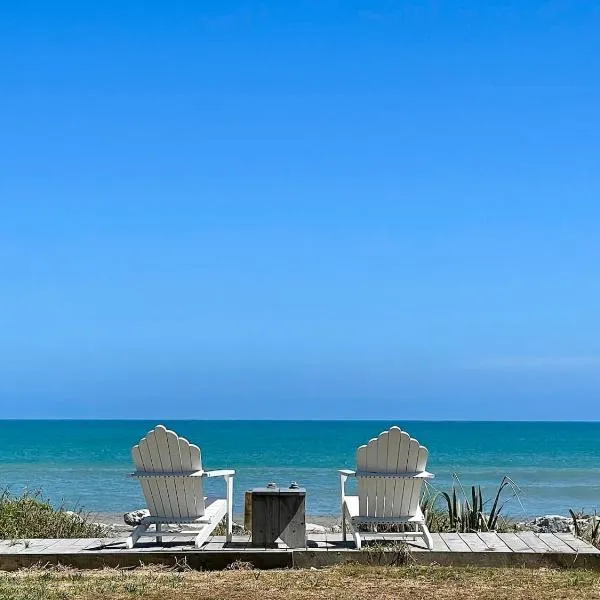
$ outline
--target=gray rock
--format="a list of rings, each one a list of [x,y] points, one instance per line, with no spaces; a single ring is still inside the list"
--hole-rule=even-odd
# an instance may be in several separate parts
[[[306,523],[306,533],[319,534],[323,534],[327,532],[328,528],[322,525],[320,525],[312,523]]]
[[[234,522],[232,524],[232,533],[235,534],[243,534],[245,531],[244,526]]]
[[[149,516],[149,510],[145,509],[137,509],[139,510],[132,511],[124,514],[123,517],[125,523],[130,526],[136,526],[140,524],[143,518]]]
[[[571,518],[558,515],[547,515],[538,517],[524,524],[524,528],[532,531],[536,533],[571,533],[573,530],[573,524]]]

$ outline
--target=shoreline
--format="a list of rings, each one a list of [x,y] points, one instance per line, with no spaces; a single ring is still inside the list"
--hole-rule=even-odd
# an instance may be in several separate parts
[[[126,524],[123,517],[125,513],[103,512],[96,512],[92,511],[85,514],[89,514],[89,520],[107,527],[114,532],[128,532],[134,528]],[[312,528],[313,530],[322,527],[329,531],[341,526],[341,516],[329,515],[306,515],[307,530],[309,525],[318,526]],[[233,513],[233,522],[239,525],[244,524],[244,515],[240,513]]]
[[[507,516],[507,522],[512,524],[516,531],[532,531],[536,533],[573,533],[575,529],[572,517],[563,515],[549,514],[535,517],[530,517],[525,520],[518,520]],[[126,534],[133,530],[133,526],[127,525],[124,521],[124,513],[106,512],[89,512],[88,516],[90,521],[105,526],[110,536],[117,536],[121,534]],[[324,533],[341,531],[341,516],[333,515],[306,515],[306,527],[307,533]],[[591,523],[600,518],[594,515],[580,515],[578,519],[579,524],[585,528]],[[234,529],[243,527],[244,521],[244,515],[240,513],[233,513]]]

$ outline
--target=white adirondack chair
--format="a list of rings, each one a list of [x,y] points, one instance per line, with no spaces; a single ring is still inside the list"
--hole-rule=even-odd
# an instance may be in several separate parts
[[[346,541],[346,525],[349,524],[357,549],[361,549],[362,541],[359,529],[361,525],[369,525],[373,526],[401,524],[410,525],[412,530],[398,533],[394,537],[415,539],[419,537],[424,538],[427,548],[432,549],[432,539],[420,506],[421,489],[423,481],[435,477],[425,470],[429,451],[396,425],[357,449],[357,470],[340,470],[343,538]],[[355,477],[358,481],[358,496],[346,496],[345,485],[348,477]]]
[[[131,549],[142,536],[156,538],[157,543],[162,543],[162,535],[167,533],[162,526],[185,524],[199,526],[194,530],[173,532],[178,536],[194,537],[197,549],[201,546],[224,516],[227,515],[227,541],[231,541],[232,529],[233,470],[204,471],[202,467],[200,448],[162,425],[158,425],[131,450],[136,470],[131,476],[139,479],[150,514],[133,531],[127,540],[127,547]],[[217,499],[207,505],[203,490],[203,478],[224,476],[226,483],[226,499]],[[149,531],[151,525],[155,526],[155,530]]]

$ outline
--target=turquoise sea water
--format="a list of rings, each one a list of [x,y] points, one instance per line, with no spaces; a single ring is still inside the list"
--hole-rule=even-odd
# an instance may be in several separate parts
[[[508,511],[516,516],[567,512],[568,508],[591,510],[600,509],[600,423],[450,422],[299,421],[164,421],[166,425],[201,446],[205,468],[235,468],[235,512],[242,511],[244,490],[274,481],[285,486],[294,479],[308,489],[308,513],[314,515],[330,515],[339,513],[339,482],[336,469],[353,467],[355,448],[396,423],[430,449],[429,469],[437,475],[432,485],[444,491],[451,486],[453,473],[459,473],[463,485],[480,484],[491,492],[504,474],[510,475],[522,488],[521,503],[512,500]],[[143,421],[0,421],[0,486],[19,491],[24,487],[40,489],[53,501],[101,512],[124,512],[144,505],[138,483],[126,476],[132,469],[129,449],[157,422]],[[218,482],[210,480],[209,492],[218,490]]]

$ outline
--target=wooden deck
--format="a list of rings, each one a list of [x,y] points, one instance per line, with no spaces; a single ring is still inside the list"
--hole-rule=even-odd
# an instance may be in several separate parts
[[[343,543],[341,533],[309,535],[306,548],[290,549],[281,544],[278,548],[256,548],[251,546],[249,535],[235,536],[230,544],[226,544],[224,537],[214,536],[199,550],[177,536],[164,535],[162,546],[151,542],[142,543],[131,549],[125,548],[125,538],[89,539],[39,539],[12,541],[0,540],[0,570],[12,570],[35,565],[60,564],[77,568],[130,567],[142,564],[187,564],[190,568],[223,569],[235,561],[248,562],[259,568],[320,567],[353,561],[368,564],[401,564],[406,557],[392,535],[365,535],[365,547],[360,551],[355,550],[351,543]],[[492,566],[579,567],[600,570],[600,551],[570,534],[535,534],[531,532],[514,533],[453,533],[433,534],[433,550],[426,549],[420,540],[409,544],[408,562],[414,564],[467,565]]]

